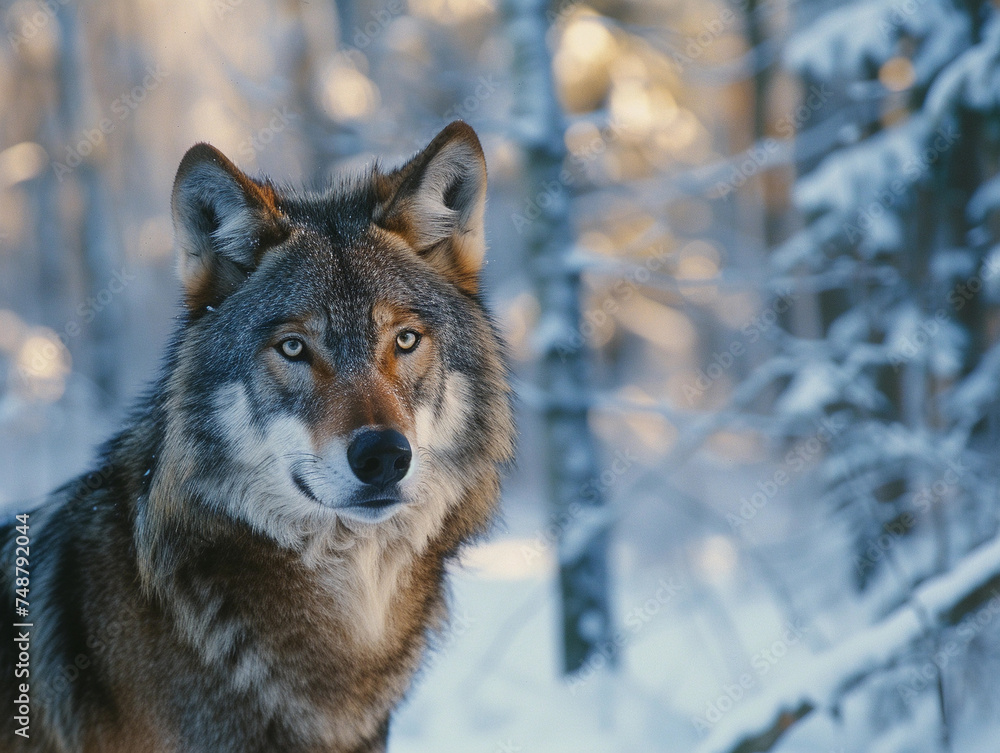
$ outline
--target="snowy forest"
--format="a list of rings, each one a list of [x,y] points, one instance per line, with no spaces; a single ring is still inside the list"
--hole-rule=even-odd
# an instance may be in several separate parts
[[[488,540],[469,549],[450,575],[452,617],[391,727],[389,751],[783,753],[985,753],[1000,748],[1000,173],[1000,6],[981,0],[246,0],[2,0],[0,23],[0,509],[20,512],[89,466],[155,372],[179,308],[170,211],[170,189],[181,155],[196,141],[210,141],[244,170],[292,184],[317,184],[372,164],[400,165],[456,118],[472,124],[483,142],[488,168],[486,296],[508,344],[518,402],[519,456],[505,483],[502,519]]]

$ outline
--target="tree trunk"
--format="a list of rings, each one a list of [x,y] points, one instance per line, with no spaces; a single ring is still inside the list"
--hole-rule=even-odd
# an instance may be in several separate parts
[[[554,88],[552,62],[546,42],[548,4],[543,0],[509,0],[510,33],[515,45],[515,70],[521,84],[514,131],[527,157],[528,204],[539,207],[540,215],[520,225],[532,265],[536,291],[542,311],[541,331],[548,334],[540,344],[540,382],[545,399],[544,420],[551,512],[558,529],[564,671],[571,674],[589,664],[594,667],[615,661],[610,642],[609,576],[607,560],[610,517],[595,482],[599,474],[597,452],[588,425],[586,352],[580,330],[580,274],[566,263],[574,243],[569,214],[570,190],[560,178],[565,154],[563,117]]]

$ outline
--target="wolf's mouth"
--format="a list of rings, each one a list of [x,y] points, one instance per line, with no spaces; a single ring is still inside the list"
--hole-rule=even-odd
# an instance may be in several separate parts
[[[402,503],[402,501],[397,495],[383,497],[360,499],[354,500],[343,506],[350,508],[358,508],[371,511],[381,511],[393,507]],[[292,472],[292,479],[297,488],[308,498],[318,504],[329,506],[318,498],[302,477],[297,473]]]
[[[380,510],[399,504],[401,500],[397,498],[381,498],[379,499],[373,499],[354,503],[352,506],[373,510]]]
[[[293,481],[298,489],[308,498],[319,504],[323,504],[321,500],[316,496],[308,486],[302,477],[293,472],[292,477]]]

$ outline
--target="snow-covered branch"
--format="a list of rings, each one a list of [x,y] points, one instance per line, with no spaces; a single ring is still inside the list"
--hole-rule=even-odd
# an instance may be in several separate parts
[[[736,710],[714,730],[695,753],[746,753],[769,750],[787,730],[813,710],[832,708],[846,693],[873,674],[892,665],[919,639],[929,633],[957,623],[962,617],[982,602],[984,591],[1000,577],[1000,537],[975,550],[956,565],[952,571],[927,581],[917,588],[909,601],[876,624],[803,663],[795,675],[782,685]]]

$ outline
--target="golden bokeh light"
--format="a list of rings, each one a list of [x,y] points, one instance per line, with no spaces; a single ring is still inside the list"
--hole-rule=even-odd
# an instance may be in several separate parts
[[[712,260],[703,256],[691,256],[682,258],[678,261],[676,277],[682,280],[706,280],[711,279],[717,276],[719,272],[718,264]]]
[[[34,142],[26,141],[10,147],[0,152],[0,186],[8,187],[35,177],[41,173],[49,163],[49,158],[43,147]]]
[[[699,572],[707,581],[718,584],[727,581],[732,575],[738,560],[738,552],[731,539],[720,535],[707,537],[696,549],[694,559],[695,564]]]
[[[678,280],[697,283],[714,279],[719,275],[719,253],[709,242],[698,240],[690,243],[682,251],[677,264],[675,275]],[[715,285],[688,285],[682,287],[682,292],[687,299],[697,303],[709,303],[715,300],[719,292]]]
[[[595,230],[591,230],[581,234],[579,238],[579,245],[591,253],[610,256],[615,256],[615,251],[614,244],[607,234],[603,232]]]
[[[619,311],[616,316],[621,325],[630,331],[671,353],[679,355],[687,355],[693,348],[697,339],[697,334],[693,323],[683,312],[636,294],[623,301]]]
[[[529,360],[534,354],[531,341],[531,336],[535,331],[540,313],[540,307],[536,296],[528,292],[523,292],[503,305],[504,314],[501,319],[504,325],[504,332],[511,355],[518,360]]]
[[[911,61],[907,57],[897,56],[885,62],[881,67],[878,74],[878,79],[887,90],[894,92],[905,91],[911,87],[915,80],[915,72]]]
[[[524,153],[513,139],[504,137],[492,139],[488,144],[488,163],[491,169],[491,174],[494,178],[512,180],[519,176],[524,167]]]
[[[68,352],[55,332],[45,327],[31,329],[17,350],[14,375],[16,389],[25,397],[42,402],[54,402],[62,396],[71,368],[71,360]]]
[[[622,417],[629,433],[638,440],[650,459],[665,455],[675,446],[678,435],[676,427],[662,414],[648,410],[638,410],[624,413]],[[657,401],[638,386],[630,385],[620,390],[619,395],[623,401],[642,406],[651,406]]]
[[[670,122],[669,127],[663,131],[665,140],[678,158],[684,156],[704,132],[704,130],[695,115],[687,109],[679,109],[675,117]]]
[[[429,19],[441,24],[456,25],[496,11],[496,5],[493,0],[408,0],[408,7],[413,15]]]
[[[553,69],[561,97],[571,111],[587,111],[598,107],[606,94],[609,81],[609,66],[619,52],[615,38],[591,9],[581,8],[574,13],[560,36],[557,49],[553,59]]]
[[[28,193],[20,188],[15,188],[4,192],[3,200],[0,204],[0,253],[11,250],[18,244],[24,241],[31,229],[32,214],[30,210],[30,199]]]
[[[371,115],[378,107],[380,100],[378,88],[364,73],[349,65],[344,64],[341,59],[329,66],[325,72],[321,94],[321,102],[324,110],[333,119],[339,121],[359,120]]]
[[[680,250],[679,255],[682,259],[701,258],[708,260],[717,268],[721,260],[721,255],[717,247],[710,242],[702,239],[697,239],[688,243]]]
[[[609,104],[613,123],[628,132],[642,136],[649,132],[654,123],[654,115],[652,103],[646,88],[640,81],[630,80],[624,83],[615,85],[611,92]]]
[[[614,37],[596,16],[582,12],[580,16],[569,25],[564,32],[561,41],[560,52],[567,54],[580,63],[586,65],[602,64],[609,60],[615,49]]]

